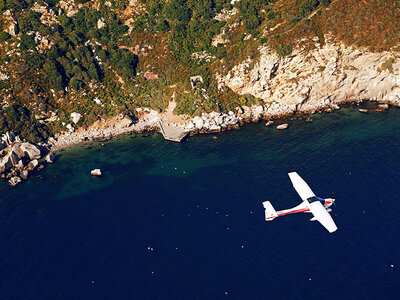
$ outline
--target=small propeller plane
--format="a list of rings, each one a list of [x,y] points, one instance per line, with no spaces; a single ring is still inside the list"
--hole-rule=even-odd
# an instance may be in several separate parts
[[[288,174],[292,183],[294,188],[297,192],[303,201],[303,202],[294,208],[278,211],[275,210],[269,201],[262,202],[265,209],[265,217],[266,221],[271,221],[276,217],[294,213],[312,213],[314,217],[309,220],[312,221],[318,221],[331,233],[337,230],[337,227],[329,213],[329,212],[333,211],[329,208],[335,201],[335,199],[329,198],[323,199],[315,196],[315,195],[306,182],[295,172],[292,172]]]

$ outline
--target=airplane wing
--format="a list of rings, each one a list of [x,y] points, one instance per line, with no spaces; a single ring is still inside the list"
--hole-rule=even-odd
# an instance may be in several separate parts
[[[315,195],[306,182],[295,172],[288,173],[289,176],[291,181],[292,181],[293,186],[303,201],[304,201],[311,197],[315,196]]]
[[[315,201],[307,205],[310,211],[314,216],[316,221],[318,221],[331,233],[337,230],[337,227],[333,220],[331,216],[324,207],[319,201]]]

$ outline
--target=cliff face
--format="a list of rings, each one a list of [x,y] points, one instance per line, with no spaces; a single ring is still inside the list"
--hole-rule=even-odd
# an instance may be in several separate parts
[[[400,89],[399,54],[390,52],[372,53],[365,49],[352,48],[328,39],[325,45],[315,44],[315,48],[311,51],[300,47],[294,50],[290,56],[281,58],[270,48],[264,47],[260,49],[260,55],[254,62],[249,59],[236,66],[227,74],[223,76],[218,76],[219,86],[227,86],[235,92],[241,94],[250,94],[264,100],[268,109],[279,112],[285,111],[289,113],[294,111],[311,112],[324,107],[336,108],[338,104],[353,101],[372,100],[386,102],[400,107]]]

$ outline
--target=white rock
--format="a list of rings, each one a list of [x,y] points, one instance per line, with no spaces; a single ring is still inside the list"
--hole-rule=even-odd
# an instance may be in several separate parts
[[[3,134],[2,139],[7,145],[11,145],[15,140],[15,134],[10,132],[5,132],[7,133]]]
[[[75,129],[74,128],[71,124],[68,124],[66,127],[70,133],[74,132]]]
[[[99,169],[95,169],[91,171],[91,175],[94,176],[102,176],[101,170]]]
[[[16,186],[18,184],[22,181],[20,177],[16,176],[12,177],[9,181],[9,182],[12,186]]]
[[[94,102],[99,105],[102,105],[102,101],[98,98],[97,97],[93,99]]]
[[[16,154],[12,151],[10,151],[10,152],[0,159],[0,173],[4,172],[8,170],[14,166],[18,164],[18,158]]]
[[[100,18],[97,23],[97,28],[100,29],[106,26],[106,23],[105,23],[103,18]]]
[[[284,130],[288,128],[289,126],[289,125],[285,123],[285,124],[278,125],[277,128],[279,130]]]
[[[28,169],[31,170],[35,169],[38,165],[38,160],[35,159],[33,160],[28,163]]]
[[[53,163],[55,158],[55,157],[54,153],[49,153],[46,157],[45,159],[47,163]]]
[[[77,124],[81,118],[81,114],[76,112],[72,112],[74,113],[71,113],[71,119],[73,123]]]
[[[203,128],[204,124],[204,122],[202,118],[197,116],[195,117],[194,117],[192,121],[196,129],[200,129],[199,130]]]
[[[211,125],[209,128],[210,131],[220,131],[221,129],[221,127],[215,124],[216,125]]]
[[[269,121],[264,125],[268,127],[269,126],[273,125],[274,123],[274,121],[270,120],[272,121]]]

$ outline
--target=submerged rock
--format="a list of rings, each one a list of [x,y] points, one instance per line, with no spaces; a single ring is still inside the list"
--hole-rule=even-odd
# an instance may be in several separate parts
[[[102,176],[101,170],[99,169],[95,169],[91,171],[91,175],[94,176]]]

